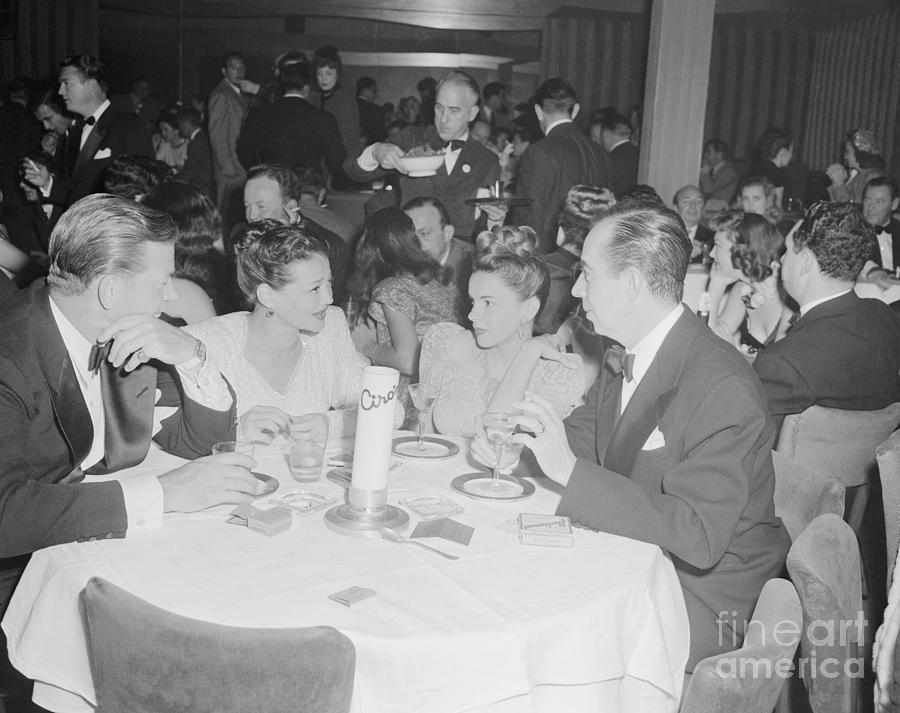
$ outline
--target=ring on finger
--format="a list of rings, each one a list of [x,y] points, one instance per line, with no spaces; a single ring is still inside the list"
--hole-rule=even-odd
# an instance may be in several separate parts
[[[145,363],[149,361],[149,357],[143,349],[139,349],[137,353],[137,357],[140,362]]]

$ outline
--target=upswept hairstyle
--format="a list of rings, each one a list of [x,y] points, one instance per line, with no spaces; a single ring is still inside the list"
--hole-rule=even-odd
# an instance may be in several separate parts
[[[865,220],[860,210],[854,204],[819,201],[807,209],[798,227],[791,236],[795,253],[807,248],[815,257],[822,272],[831,278],[847,282],[854,282],[868,258],[875,236],[874,229]]]
[[[293,262],[306,259],[313,255],[320,255],[328,261],[329,253],[327,244],[301,225],[284,225],[272,219],[266,219],[248,224],[236,234],[234,246],[238,286],[252,305],[257,301],[256,291],[260,285],[266,284],[276,290],[284,287],[291,279],[289,268]]]
[[[847,132],[845,139],[853,152],[860,169],[878,168],[884,170],[886,165],[881,152],[881,148],[872,131],[858,127]]]
[[[409,275],[423,285],[435,280],[444,285],[449,284],[453,270],[442,266],[422,249],[411,218],[399,208],[385,207],[371,214],[367,219],[364,233],[357,247],[352,271],[348,284],[348,292],[353,303],[350,316],[352,323],[356,324],[367,315],[373,289],[382,280],[390,276]]]
[[[312,61],[312,70],[314,74],[319,68],[328,67],[337,70],[338,78],[338,83],[340,83],[343,65],[338,51],[336,47],[332,45],[325,45],[315,49]]]
[[[682,219],[675,211],[654,202],[627,201],[618,203],[601,219],[613,221],[612,236],[605,249],[611,277],[616,277],[627,269],[635,269],[643,276],[651,293],[659,299],[676,304],[681,301],[692,246]]]
[[[538,298],[540,309],[547,302],[550,286],[550,275],[546,264],[535,255],[538,239],[534,230],[527,226],[495,226],[492,230],[481,232],[476,239],[476,256],[471,273],[482,272],[498,275],[507,286],[517,294],[523,302],[533,297]]]
[[[753,283],[762,282],[774,273],[772,263],[780,260],[785,248],[784,238],[771,222],[762,216],[737,210],[732,210],[711,220],[711,227],[718,232],[725,232],[733,243],[732,252],[732,265]]]
[[[104,275],[131,275],[141,272],[144,267],[143,246],[147,243],[173,243],[177,237],[173,220],[165,214],[125,198],[108,194],[99,193],[87,196],[74,203],[60,218],[51,233],[49,241],[50,268],[47,283],[64,295],[81,295],[92,281]]]
[[[194,185],[181,181],[168,181],[160,184],[147,193],[143,201],[145,205],[165,213],[173,219],[177,232],[175,248],[175,276],[193,281],[209,292],[213,290],[214,276],[213,260],[218,256],[214,253],[213,243],[222,237],[221,219],[216,207],[205,193]]]
[[[580,255],[586,235],[590,230],[617,202],[609,189],[596,186],[580,185],[575,185],[568,191],[559,219],[559,226],[562,230],[564,238],[562,245],[570,249]]]

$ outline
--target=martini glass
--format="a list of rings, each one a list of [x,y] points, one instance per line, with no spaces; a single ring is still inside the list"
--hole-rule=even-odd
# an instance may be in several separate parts
[[[514,433],[516,426],[513,415],[505,412],[487,412],[482,417],[482,424],[487,438],[497,454],[492,470],[492,476],[489,488],[491,494],[497,497],[512,496],[521,493],[521,487],[508,479],[502,479],[500,474],[504,471],[510,471],[517,464],[520,448],[513,447],[509,442],[510,437]]]
[[[417,429],[418,441],[418,451],[425,451],[426,449],[423,438],[426,421],[431,418],[431,414],[437,395],[426,389],[425,385],[420,383],[408,385],[409,393],[414,406],[417,410],[418,414],[418,425]]]

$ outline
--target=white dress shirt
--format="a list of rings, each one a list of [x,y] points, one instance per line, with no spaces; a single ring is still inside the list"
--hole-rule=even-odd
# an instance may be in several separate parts
[[[633,378],[630,382],[623,379],[620,414],[624,411],[644,376],[647,372],[664,340],[684,311],[683,305],[679,304],[661,321],[631,349],[626,352],[634,355],[633,372]]]
[[[82,128],[82,132],[80,140],[80,147],[82,149],[97,122],[110,105],[110,101],[107,99],[95,110],[91,116],[96,122],[92,125],[85,123]],[[86,119],[91,117],[85,117]]]
[[[823,303],[847,294],[853,290],[848,289],[835,294],[818,299],[800,306],[800,315],[801,317],[813,308]]]

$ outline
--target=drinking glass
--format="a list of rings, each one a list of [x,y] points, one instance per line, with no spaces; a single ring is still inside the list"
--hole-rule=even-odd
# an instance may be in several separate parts
[[[436,398],[436,395],[426,388],[424,384],[418,383],[408,385],[408,391],[414,406],[417,410],[418,414],[418,425],[417,429],[418,439],[418,450],[422,451],[426,450],[423,439],[426,420],[430,419]]]
[[[516,427],[512,414],[501,412],[487,412],[482,417],[482,424],[487,438],[497,454],[492,470],[492,476],[490,489],[493,494],[500,496],[517,494],[521,492],[521,488],[514,483],[500,478],[502,472],[512,470],[518,461],[521,450],[521,444],[510,444],[509,440]]]

